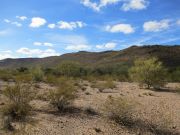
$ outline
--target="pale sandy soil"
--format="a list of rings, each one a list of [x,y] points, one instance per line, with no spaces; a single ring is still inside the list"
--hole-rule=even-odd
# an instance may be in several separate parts
[[[31,122],[25,126],[24,130],[21,129],[21,132],[17,132],[16,134],[21,135],[27,135],[25,134],[34,135],[132,135],[141,134],[136,131],[132,131],[107,119],[107,118],[103,117],[102,107],[104,103],[108,96],[119,97],[126,97],[133,100],[139,104],[139,109],[143,114],[148,116],[151,110],[154,106],[159,107],[164,103],[170,106],[170,110],[172,111],[172,117],[174,121],[175,125],[175,129],[180,132],[180,94],[173,90],[180,86],[180,84],[176,83],[171,83],[166,86],[171,90],[167,91],[160,92],[143,89],[140,89],[138,85],[135,83],[121,82],[117,82],[117,88],[110,90],[112,89],[103,90],[105,91],[100,93],[98,89],[92,89],[87,81],[83,83],[88,84],[86,91],[78,90],[77,97],[74,103],[74,107],[79,108],[70,113],[60,114],[51,106],[50,106],[48,101],[41,99],[36,99],[31,103],[34,108],[32,116],[32,122]],[[51,86],[43,83],[42,82],[37,90],[38,94],[45,95],[51,89],[55,88]],[[96,115],[91,115],[84,112],[84,110],[89,107],[93,108],[97,113]],[[3,97],[0,90],[0,109],[5,103]],[[9,134],[13,134],[5,131],[0,131],[0,134],[4,135]],[[0,82],[1,90],[3,89],[4,82]],[[19,123],[14,123],[14,127],[17,128],[19,127]],[[98,133],[96,129],[101,129]],[[147,132],[143,134],[148,134]]]

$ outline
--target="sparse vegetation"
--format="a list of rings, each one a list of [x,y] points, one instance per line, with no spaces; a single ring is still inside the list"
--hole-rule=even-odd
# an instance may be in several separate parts
[[[75,98],[75,90],[76,90],[74,85],[73,84],[72,80],[68,80],[70,79],[68,78],[63,77],[58,80],[59,84],[58,88],[55,90],[51,90],[50,93],[51,104],[55,106],[60,112],[62,112],[66,111],[71,104],[72,102]]]
[[[18,123],[27,122],[31,112],[35,112],[34,115],[39,121],[39,115],[44,114],[40,118],[44,123],[52,119],[50,118],[58,119],[58,126],[62,124],[61,128],[65,128],[66,123],[70,122],[64,115],[69,114],[74,121],[74,116],[83,116],[83,122],[87,116],[89,121],[89,117],[96,121],[98,124],[105,120],[108,120],[107,125],[110,123],[117,128],[120,126],[126,127],[128,131],[138,134],[146,134],[146,132],[158,135],[167,135],[176,133],[177,128],[179,131],[178,120],[174,123],[172,108],[167,107],[165,103],[158,104],[160,99],[165,98],[172,104],[176,106],[177,99],[176,95],[179,89],[179,67],[168,67],[164,68],[163,64],[164,60],[160,56],[159,59],[150,56],[148,59],[139,59],[135,60],[131,58],[124,58],[116,61],[115,58],[122,54],[107,56],[106,64],[98,60],[94,64],[82,63],[83,59],[79,62],[67,60],[62,62],[61,60],[52,67],[46,67],[45,65],[36,67],[21,67],[14,69],[1,69],[0,72],[0,84],[2,84],[0,91],[0,106],[2,117],[2,123],[5,129],[13,130],[13,129],[18,128]],[[158,88],[160,91],[145,91],[147,90],[137,88],[137,84],[130,81],[138,82],[142,86],[148,88]],[[97,128],[92,128],[93,132],[102,133],[106,132],[102,126],[97,125]],[[57,115],[61,112],[63,119],[59,122]],[[166,81],[175,82],[178,83],[169,83],[166,87],[162,88],[166,83]],[[114,57],[113,62],[107,60],[110,57]],[[103,110],[97,110],[103,103]],[[52,111],[52,106],[58,110],[58,112]],[[38,93],[37,95],[34,90],[35,88]],[[134,101],[143,101],[139,103]],[[32,105],[35,109],[32,111]],[[101,53],[101,57],[105,57]],[[171,100],[172,97],[175,101]],[[155,104],[154,108],[151,107]],[[57,121],[53,122],[54,125]],[[45,122],[43,120],[45,118]]]

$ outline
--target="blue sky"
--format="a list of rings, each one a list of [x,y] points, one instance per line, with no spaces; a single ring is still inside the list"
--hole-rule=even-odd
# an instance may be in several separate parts
[[[180,44],[180,7],[179,9],[180,1],[178,0],[0,0],[0,59],[9,58],[40,57],[44,57],[65,54],[63,53],[75,52],[83,50],[90,51],[118,50],[126,48],[132,45],[137,45],[160,44],[169,45]]]

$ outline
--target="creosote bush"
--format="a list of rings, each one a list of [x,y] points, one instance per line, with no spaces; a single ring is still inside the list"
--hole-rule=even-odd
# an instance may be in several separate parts
[[[40,82],[44,80],[44,74],[43,70],[39,67],[35,67],[37,68],[33,68],[32,71],[32,75],[33,81],[38,82]]]
[[[72,102],[75,98],[75,91],[76,89],[74,85],[73,80],[72,80],[68,78],[62,77],[63,78],[59,78],[58,81],[59,82],[58,85],[57,89],[53,90],[50,91],[49,95],[51,102],[51,104],[55,107],[61,112],[63,112],[67,110],[70,106]]]
[[[166,69],[163,67],[161,62],[156,58],[151,58],[147,59],[139,59],[134,62],[134,66],[129,70],[129,75],[133,81],[135,81],[139,82],[140,86],[145,86],[149,89],[150,87],[159,88],[165,85],[167,77]]]
[[[2,110],[3,117],[4,116],[8,116],[12,118],[14,120],[22,120],[24,119],[29,115],[32,108],[29,103],[32,101],[35,93],[33,91],[31,85],[17,83],[13,86],[7,86],[7,87],[3,92],[3,93],[7,98],[8,102],[4,107]]]

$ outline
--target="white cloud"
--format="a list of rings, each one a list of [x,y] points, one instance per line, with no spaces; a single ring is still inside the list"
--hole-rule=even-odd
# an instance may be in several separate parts
[[[4,19],[4,22],[14,25],[18,27],[21,27],[23,25],[21,23],[14,21],[16,22],[13,22],[7,19]]]
[[[72,22],[59,21],[58,23],[58,27],[61,29],[67,29],[72,30],[79,27],[80,28],[84,27],[86,24],[80,21]]]
[[[100,7],[107,6],[105,5],[111,4],[115,4],[120,1],[123,1],[121,0],[100,0]]]
[[[52,49],[48,49],[44,50],[36,49],[22,48],[21,48],[17,50],[17,53],[29,56],[30,57],[40,57],[38,58],[53,56],[58,56],[61,54]]]
[[[121,9],[124,11],[135,10],[139,10],[146,9],[149,3],[147,0],[130,0],[126,1],[122,6]]]
[[[13,22],[10,24],[16,25],[14,26],[21,27],[22,25],[22,24],[18,22]]]
[[[52,47],[55,46],[51,43],[46,42],[44,43],[43,44],[43,45],[48,47]]]
[[[100,11],[100,8],[98,4],[94,2],[92,2],[89,0],[82,0],[81,2],[83,5],[92,9],[95,11]]]
[[[162,20],[158,22],[159,21],[149,21],[144,23],[143,27],[145,32],[157,32],[168,29],[170,25],[169,24],[170,20],[166,19],[167,20]]]
[[[23,21],[27,19],[27,17],[25,16],[17,16],[15,17]]]
[[[40,42],[34,42],[33,44],[36,46],[41,46],[43,44]]]
[[[114,49],[117,45],[117,43],[111,42],[101,45],[96,45],[96,48],[99,49]]]
[[[86,50],[90,50],[91,48],[91,46],[84,44],[81,44],[77,45],[69,45],[64,49],[68,50],[79,51]]]
[[[124,11],[135,10],[141,10],[147,8],[147,7],[149,4],[148,0],[99,0],[99,4],[98,2],[92,2],[92,0],[81,0],[81,3],[85,6],[90,8],[97,12],[101,10],[101,8],[106,7],[108,5],[113,4],[122,3],[122,7],[120,8]]]
[[[107,42],[104,46],[106,47],[104,48],[111,49],[115,48],[117,44],[112,42],[108,43]]]
[[[12,22],[10,20],[6,19],[4,19],[4,22],[8,23]]]
[[[81,2],[83,5],[92,9],[95,11],[98,11],[96,12],[100,11],[101,8],[111,4],[115,4],[119,2],[119,1],[123,1],[121,0],[100,0],[100,2],[99,3],[93,2],[90,1],[92,0],[81,0]]]
[[[134,28],[129,24],[115,24],[117,25],[109,26],[111,25],[106,26],[106,31],[113,33],[119,33],[130,34],[135,32]]]
[[[55,46],[51,43],[47,42],[43,43],[39,42],[34,42],[33,44],[36,46],[41,46],[52,47]]]
[[[70,35],[62,34],[46,34],[46,37],[48,41],[61,45],[74,45],[75,43],[78,44],[88,44],[88,41],[86,37],[82,35],[78,35],[74,34]]]
[[[178,21],[177,19],[177,23],[176,21],[177,25],[180,25],[180,19]]]
[[[48,24],[48,28],[53,29],[57,26],[54,24]]]
[[[12,56],[12,51],[10,50],[6,50],[4,51],[0,51],[0,60],[2,60],[8,58],[14,58],[13,54]]]
[[[28,26],[35,28],[37,28],[46,24],[47,21],[43,18],[37,17],[33,17],[31,21],[31,24]]]

